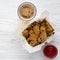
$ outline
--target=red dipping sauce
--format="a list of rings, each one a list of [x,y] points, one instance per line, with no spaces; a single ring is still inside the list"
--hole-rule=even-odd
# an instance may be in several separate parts
[[[43,51],[45,56],[49,58],[55,58],[57,56],[58,52],[57,48],[53,45],[49,45],[45,46]]]

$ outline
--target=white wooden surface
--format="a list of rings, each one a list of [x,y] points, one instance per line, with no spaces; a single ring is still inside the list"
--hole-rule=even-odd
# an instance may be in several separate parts
[[[60,60],[60,28],[59,30],[60,26],[60,0],[0,0],[0,60],[48,60],[42,57],[44,56],[41,55],[41,51],[35,52],[37,53],[30,54],[25,50],[23,49],[25,48],[22,48],[21,44],[20,44],[18,35],[16,35],[17,31],[16,31],[18,24],[19,20],[20,22],[21,20],[20,21],[17,15],[17,9],[19,5],[23,2],[27,2],[25,1],[32,2],[34,5],[35,3],[36,8],[37,6],[37,12],[38,10],[36,18],[40,18],[39,17],[41,13],[42,12],[46,10],[49,11],[50,15],[52,18],[51,22],[56,26],[56,33],[54,37],[53,38],[52,44],[56,45],[56,46],[58,49],[58,57],[57,55],[56,59],[53,60]]]

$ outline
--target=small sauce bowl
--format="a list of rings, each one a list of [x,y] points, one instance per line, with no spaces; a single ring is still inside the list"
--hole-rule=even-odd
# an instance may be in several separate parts
[[[18,11],[17,12],[20,19],[27,21],[31,20],[36,16],[37,10],[34,4],[33,4],[29,2],[25,2],[23,3],[18,7]]]
[[[46,45],[43,50],[44,55],[49,58],[52,59],[56,57],[58,53],[58,49],[53,45],[49,44],[51,45]]]

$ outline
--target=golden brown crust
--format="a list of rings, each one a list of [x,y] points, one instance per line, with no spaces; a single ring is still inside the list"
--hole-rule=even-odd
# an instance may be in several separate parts
[[[38,36],[40,32],[39,27],[39,25],[35,25],[33,28],[34,33]]]
[[[35,46],[40,44],[44,42],[45,40],[46,42],[47,37],[51,36],[54,32],[53,33],[53,29],[52,26],[48,23],[49,22],[44,19],[45,20],[41,21],[36,22],[36,21],[30,24],[23,32],[24,33],[22,33],[24,37],[25,37],[27,41],[31,46]]]
[[[25,29],[22,33],[25,38],[29,37],[28,36],[28,30]]]
[[[50,22],[46,21],[46,31],[49,37],[52,33],[53,34],[54,29],[53,28],[49,23]]]

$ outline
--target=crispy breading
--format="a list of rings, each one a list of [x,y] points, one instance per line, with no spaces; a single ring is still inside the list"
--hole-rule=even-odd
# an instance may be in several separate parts
[[[40,29],[40,35],[38,39],[39,43],[41,43],[45,41],[47,37],[45,26],[41,26]]]
[[[39,25],[35,25],[33,28],[34,33],[38,36],[39,34],[39,30],[40,32],[39,27]]]
[[[29,44],[34,47],[35,46],[40,44],[47,40],[47,37],[51,36],[54,32],[53,33],[54,30],[51,25],[50,25],[48,21],[47,22],[45,18],[43,21],[37,21],[39,22],[35,21],[28,26],[22,33],[23,35],[26,39]]]
[[[31,34],[30,35],[30,36],[27,40],[30,45],[35,46],[37,43],[37,36],[33,33]],[[35,42],[35,43],[34,44],[34,42]]]
[[[53,30],[54,30],[51,25],[50,25],[48,21],[46,21],[46,31],[49,37],[52,33],[53,35]]]
[[[28,30],[25,29],[22,33],[24,37],[26,37],[27,39],[28,35]]]

